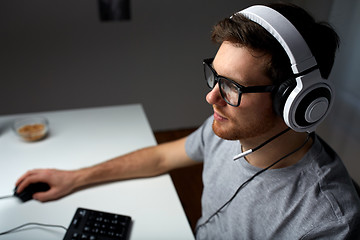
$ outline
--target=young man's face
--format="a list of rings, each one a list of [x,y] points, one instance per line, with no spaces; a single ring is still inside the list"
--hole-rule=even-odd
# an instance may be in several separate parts
[[[213,129],[216,135],[222,138],[230,140],[239,140],[261,136],[265,134],[277,124],[283,124],[282,119],[273,112],[271,93],[242,93],[239,107],[234,107],[227,104],[221,96],[218,84],[207,94],[206,98],[207,102],[213,106],[214,112],[214,116]],[[229,42],[223,42],[218,51],[213,62],[213,67],[219,75],[226,77],[246,87],[249,86],[272,85],[271,80],[265,74],[265,67],[269,61],[269,56],[259,52],[243,47],[236,46]]]

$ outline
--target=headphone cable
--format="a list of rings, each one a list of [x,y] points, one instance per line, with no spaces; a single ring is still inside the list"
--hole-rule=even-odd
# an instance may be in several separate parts
[[[248,150],[237,155],[233,157],[234,162],[235,161],[252,153],[258,150],[275,139],[279,137],[284,134],[290,130],[289,126],[288,128],[287,128],[274,136],[264,142],[256,147]]]
[[[295,153],[305,146],[308,141],[310,137],[311,133],[308,133],[307,137],[303,143],[298,147],[289,153],[285,155],[267,167],[257,172],[252,176],[240,185],[235,192],[231,198],[216,211],[204,222],[196,227],[195,232],[195,236],[199,229],[205,225],[210,222],[210,220],[214,217],[234,199],[240,191],[240,190],[257,176],[269,169],[278,163],[282,160]]]

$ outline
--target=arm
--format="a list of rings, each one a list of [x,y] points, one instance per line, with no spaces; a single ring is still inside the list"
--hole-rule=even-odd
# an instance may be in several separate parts
[[[169,171],[178,168],[192,165],[197,163],[188,157],[185,151],[185,145],[186,137],[182,139],[152,147],[145,148],[104,162],[93,166],[77,170],[67,171],[52,169],[38,169],[29,171],[19,178],[16,184],[18,187],[18,193],[31,183],[40,182],[45,182],[49,184],[51,188],[46,192],[34,194],[33,198],[43,202],[60,198],[80,188],[99,183],[135,178],[155,176]]]
[[[185,144],[186,138],[184,138],[179,140],[163,144],[153,147],[145,148],[110,160],[95,166],[78,170],[78,181],[81,186],[89,184],[110,181],[155,176],[169,171],[173,169],[188,166],[196,163],[188,157],[185,151]]]

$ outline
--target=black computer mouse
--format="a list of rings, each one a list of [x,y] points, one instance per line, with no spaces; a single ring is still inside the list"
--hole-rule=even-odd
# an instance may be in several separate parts
[[[37,183],[33,183],[26,187],[22,192],[18,193],[17,192],[17,186],[14,190],[14,196],[18,197],[20,199],[24,202],[25,202],[32,199],[33,194],[37,192],[44,192],[50,189],[50,187],[47,183],[39,182]]]

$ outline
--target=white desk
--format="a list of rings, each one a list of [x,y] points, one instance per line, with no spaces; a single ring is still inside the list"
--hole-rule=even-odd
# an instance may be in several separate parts
[[[95,164],[130,151],[156,144],[154,137],[141,105],[120,106],[49,112],[0,116],[0,196],[12,194],[16,179],[27,170],[35,168],[50,168],[73,169]],[[116,182],[101,185],[76,192],[59,200],[43,203],[33,200],[23,203],[16,198],[0,199],[0,233],[28,222],[36,222],[61,225],[68,227],[77,208],[82,207],[132,216],[133,224],[130,236],[130,240],[167,239],[194,239],[193,235],[172,182],[168,174],[157,177]],[[12,122],[16,119],[27,115],[32,116],[40,115],[48,118],[50,125],[50,135],[42,141],[30,143],[20,140],[11,129]],[[62,239],[65,233],[64,229],[37,227],[28,227],[20,231],[0,236],[0,240],[5,239],[41,240]]]

